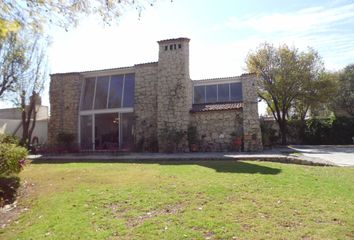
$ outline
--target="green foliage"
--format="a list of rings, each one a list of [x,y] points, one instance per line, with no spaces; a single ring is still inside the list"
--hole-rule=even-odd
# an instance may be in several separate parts
[[[0,144],[12,144],[19,145],[20,140],[19,139],[17,136],[5,134],[0,134]]]
[[[182,141],[182,140],[186,135],[187,133],[183,131],[172,128],[164,127],[160,133],[160,139],[161,139],[163,143],[165,143],[167,147],[164,151],[169,152],[175,152],[179,146]]]
[[[336,73],[332,74],[338,78],[338,88],[339,86],[338,92],[333,101],[334,109],[343,110],[348,114],[351,116],[354,116],[354,64],[351,64],[344,68],[344,70],[338,73]]]
[[[273,127],[272,129],[271,122],[269,123],[268,124],[265,120],[261,119],[260,124],[262,136],[262,140],[263,146],[265,146],[267,147],[275,145],[279,139],[279,135],[278,137],[277,132]]]
[[[198,142],[198,138],[197,127],[195,126],[189,126],[187,131],[187,135],[188,143],[191,144],[197,144]]]
[[[287,119],[289,115],[289,111],[293,106],[296,99],[303,99],[311,95],[303,90],[311,88],[309,83],[316,80],[324,70],[323,64],[317,52],[310,48],[307,52],[301,52],[296,48],[291,48],[286,45],[282,45],[277,48],[270,44],[264,43],[259,46],[257,50],[248,54],[246,61],[249,72],[254,72],[260,77],[260,81],[258,85],[258,93],[260,98],[264,100],[271,111],[279,126],[283,144],[286,144]]]
[[[99,0],[69,0],[53,1],[49,0],[33,1],[26,0],[10,1],[0,1],[0,40],[7,35],[11,31],[15,32],[20,28],[27,28],[37,32],[41,32],[46,24],[50,24],[59,26],[67,29],[72,26],[75,26],[83,16],[94,15],[98,16],[104,24],[109,24],[112,22],[117,22],[120,18],[122,14],[128,7],[135,8],[140,16],[141,12],[146,6],[151,5],[156,1],[152,0],[145,1],[141,0],[126,0],[122,1],[110,0],[105,1]]]
[[[8,175],[20,172],[24,163],[24,160],[28,154],[28,153],[27,149],[19,146],[15,144],[5,143],[1,143],[0,146],[0,175]]]
[[[304,142],[307,144],[353,144],[352,137],[354,137],[354,118],[341,117],[334,119],[311,119],[307,121],[307,123],[304,138]]]

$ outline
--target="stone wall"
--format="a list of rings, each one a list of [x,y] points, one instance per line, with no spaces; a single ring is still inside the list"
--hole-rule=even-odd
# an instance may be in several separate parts
[[[245,74],[241,76],[243,97],[243,125],[244,151],[263,151],[262,143],[262,139],[258,111],[258,96],[256,87],[257,81],[256,75],[252,74]]]
[[[68,73],[64,74],[57,74],[51,75],[50,90],[49,89],[51,111],[49,124],[48,129],[48,143],[53,144],[57,143],[56,139],[59,132],[63,132],[75,134],[75,142],[77,142],[78,128],[78,116],[81,87],[83,80],[82,76],[78,73]]]
[[[134,106],[135,120],[135,143],[137,150],[148,151],[152,151],[156,150],[157,144],[157,63],[150,63],[148,64],[143,64],[135,65],[135,102]]]
[[[201,144],[210,148],[207,150],[216,151],[224,151],[233,150],[231,132],[238,132],[242,134],[243,123],[242,109],[237,110],[217,111],[201,112],[191,113],[191,125],[196,127],[197,131],[198,139],[203,140]]]
[[[158,81],[157,90],[157,131],[159,147],[159,151],[165,151],[174,140],[172,139],[166,142],[166,134],[172,131],[180,133],[182,132],[186,133],[189,125],[189,111],[191,107],[191,81],[189,75],[189,39],[183,38],[174,39],[159,41]],[[185,137],[180,144],[186,146],[187,144],[187,138]]]

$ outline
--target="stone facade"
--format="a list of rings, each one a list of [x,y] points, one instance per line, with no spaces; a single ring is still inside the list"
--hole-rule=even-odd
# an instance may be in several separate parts
[[[201,112],[191,113],[191,125],[197,128],[197,138],[201,140],[203,146],[209,148],[206,150],[215,151],[224,151],[233,150],[232,141],[232,133],[237,132],[242,134],[243,128],[243,116],[242,109],[237,110],[227,111],[226,110],[220,111]]]
[[[191,89],[191,81],[189,75],[189,39],[185,38],[178,39],[175,39],[159,41],[159,58],[158,67],[157,110],[157,131],[159,150],[165,151],[169,143],[165,138],[166,132],[173,131],[186,133],[189,125],[189,110],[191,106],[191,99],[190,95]],[[186,138],[179,144],[187,145]]]
[[[262,142],[262,138],[258,113],[258,100],[257,102],[258,97],[256,89],[257,79],[255,74],[245,74],[241,76],[242,81],[243,103],[243,131],[244,151],[263,151]]]
[[[157,63],[152,63],[148,64],[144,64],[136,65],[135,76],[135,102],[134,106],[135,120],[135,143],[138,149],[148,151],[155,150],[157,143],[157,91],[158,82],[157,79],[157,72],[158,70]]]
[[[187,137],[188,127],[193,126],[197,127],[198,137],[213,151],[225,151],[230,149],[232,140],[231,133],[236,132],[242,136],[245,151],[262,151],[261,134],[258,116],[257,95],[255,85],[256,77],[252,74],[245,74],[238,77],[220,79],[202,80],[207,83],[211,81],[217,83],[221,81],[234,81],[242,83],[243,102],[226,105],[215,103],[216,108],[211,111],[196,112],[192,110],[193,87],[198,81],[191,81],[189,74],[189,38],[179,38],[159,41],[159,57],[158,62],[139,64],[131,67],[94,71],[90,72],[57,74],[51,75],[50,95],[51,111],[51,118],[49,126],[49,141],[55,144],[57,133],[62,132],[73,133],[79,138],[79,103],[84,77],[102,76],[131,73],[135,73],[134,112],[134,139],[136,149],[144,151],[168,151],[169,144],[166,140],[166,132],[181,133],[183,136],[179,145],[184,147],[177,149],[181,151],[189,151]]]
[[[56,140],[58,133],[63,132],[68,133],[75,134],[77,142],[78,128],[78,119],[80,96],[83,79],[82,75],[79,73],[68,73],[64,74],[57,74],[51,75],[50,90],[49,89],[51,111],[49,124],[48,129],[48,139],[49,143],[56,144],[57,142]]]

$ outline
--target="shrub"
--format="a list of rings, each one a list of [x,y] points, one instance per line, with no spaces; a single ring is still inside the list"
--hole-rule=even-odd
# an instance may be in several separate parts
[[[273,123],[267,123],[265,120],[261,119],[260,124],[262,136],[262,141],[263,145],[267,147],[275,145],[279,139],[279,136],[276,134],[278,133],[276,129],[273,129],[271,125]]]
[[[307,124],[304,137],[304,142],[307,144],[352,144],[352,137],[354,137],[354,118],[340,117],[335,119],[311,119],[307,121]]]
[[[15,173],[19,173],[21,170],[24,164],[24,160],[28,154],[28,152],[26,148],[19,146],[15,144],[4,143],[0,144],[0,175],[9,175]]]
[[[6,143],[10,144],[14,144],[19,145],[19,141],[20,142],[18,137],[13,135],[4,134],[0,134],[0,143],[2,144]]]

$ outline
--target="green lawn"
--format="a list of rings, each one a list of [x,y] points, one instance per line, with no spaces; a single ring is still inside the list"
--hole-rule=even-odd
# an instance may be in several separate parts
[[[156,163],[87,163],[33,164],[27,167],[20,175],[22,182],[27,181],[27,185],[32,187],[27,189],[26,198],[20,198],[19,207],[28,207],[17,221],[0,231],[0,239],[181,239],[354,239],[354,168],[319,167],[263,162],[210,162]]]

